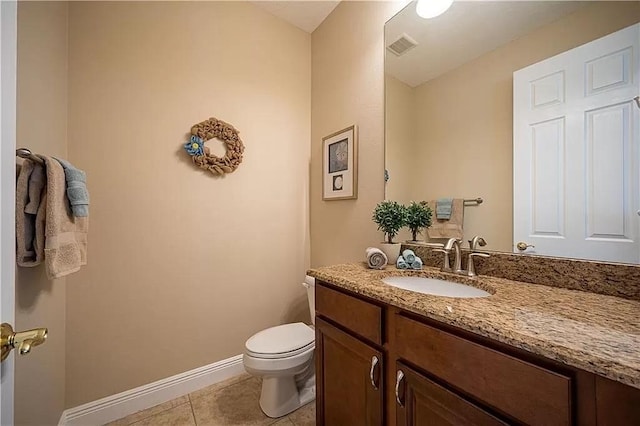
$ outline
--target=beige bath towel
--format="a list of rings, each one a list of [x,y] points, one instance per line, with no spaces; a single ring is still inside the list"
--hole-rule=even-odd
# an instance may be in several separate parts
[[[65,173],[60,163],[53,158],[44,156],[39,156],[45,161],[46,175],[46,210],[45,233],[45,244],[44,255],[47,275],[49,279],[59,278],[78,271],[82,265],[86,264],[88,217],[73,217],[69,202],[66,196]]]
[[[18,175],[16,185],[16,260],[19,267],[33,267],[39,265],[44,260],[45,232],[45,213],[46,203],[44,199],[45,172],[43,165],[25,159],[22,164],[18,166]]]
[[[435,219],[430,228],[427,228],[427,234],[431,239],[444,238],[452,238],[463,239],[464,207],[464,199],[453,199],[451,218],[448,220],[439,220]],[[434,213],[436,210],[436,200],[429,201],[429,206]]]

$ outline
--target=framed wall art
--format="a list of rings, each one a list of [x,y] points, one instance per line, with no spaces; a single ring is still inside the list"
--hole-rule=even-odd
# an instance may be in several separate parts
[[[334,200],[357,199],[357,141],[356,126],[354,125],[323,138],[323,200]]]

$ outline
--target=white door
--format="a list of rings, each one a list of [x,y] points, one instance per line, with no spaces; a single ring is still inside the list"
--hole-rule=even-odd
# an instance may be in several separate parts
[[[0,33],[1,37],[0,52],[0,160],[0,322],[14,324],[15,282],[15,156],[16,139],[16,87],[17,27],[17,3],[12,1],[0,1]],[[13,425],[14,365],[14,355],[10,355],[5,361],[0,364],[1,381],[0,388],[0,425]]]
[[[515,72],[514,83],[514,252],[523,252],[516,247],[519,242],[534,246],[527,249],[527,253],[633,263],[640,263],[640,175],[639,171],[640,109],[634,100],[640,93],[640,23]]]

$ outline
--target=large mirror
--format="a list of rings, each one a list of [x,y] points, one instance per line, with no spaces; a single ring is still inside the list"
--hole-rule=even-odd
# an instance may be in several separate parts
[[[640,94],[640,1],[586,1],[455,1],[449,10],[434,19],[419,18],[412,2],[385,25],[385,68],[386,198],[403,202],[448,198],[483,199],[482,204],[464,207],[464,240],[482,234],[491,250],[632,263],[640,263],[640,100],[633,100]]]

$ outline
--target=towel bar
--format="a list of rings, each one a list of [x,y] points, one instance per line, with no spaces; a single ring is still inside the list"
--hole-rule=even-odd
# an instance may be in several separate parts
[[[472,199],[464,199],[464,204],[465,206],[470,205],[478,205],[483,203],[483,199],[479,197],[478,198]]]
[[[19,158],[27,159],[31,160],[40,164],[44,164],[44,161],[40,158],[33,154],[29,149],[25,148],[20,148],[16,149],[16,156],[21,157]]]

